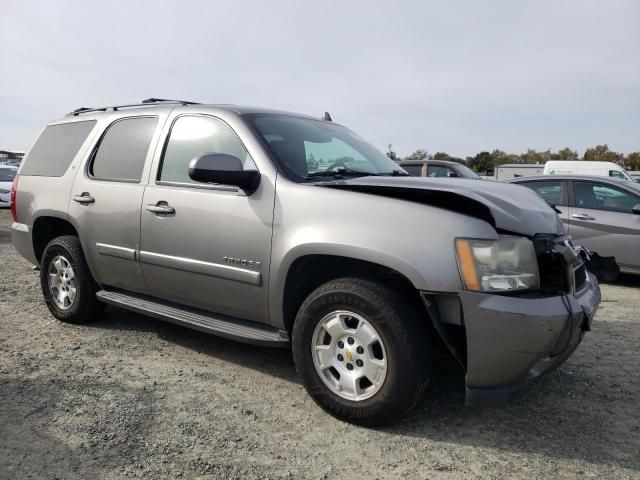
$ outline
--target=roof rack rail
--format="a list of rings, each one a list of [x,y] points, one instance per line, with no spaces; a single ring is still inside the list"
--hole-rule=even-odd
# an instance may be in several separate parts
[[[197,102],[188,101],[182,100],[166,99],[154,98],[153,97],[141,101],[142,104],[160,103],[164,102],[175,103],[179,103],[185,105],[193,105],[200,104]]]
[[[194,105],[198,105],[200,103],[191,101],[150,98],[144,100],[140,103],[128,104],[100,107],[93,108],[89,107],[80,107],[67,114],[67,116],[77,116],[81,114],[93,112],[107,111],[108,110],[117,111],[124,108],[145,107],[156,105],[165,104]]]

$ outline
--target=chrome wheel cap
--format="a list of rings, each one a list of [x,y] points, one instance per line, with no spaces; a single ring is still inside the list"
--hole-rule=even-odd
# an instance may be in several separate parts
[[[325,385],[334,393],[342,398],[354,401],[362,401],[375,395],[383,385],[387,372],[387,358],[384,344],[374,327],[362,316],[353,312],[340,310],[332,312],[321,319],[314,331],[312,339],[312,355],[315,368]]]
[[[73,306],[77,295],[77,289],[75,275],[70,263],[64,256],[58,255],[52,259],[49,265],[48,274],[48,284],[50,296],[58,308],[62,310],[67,310]]]

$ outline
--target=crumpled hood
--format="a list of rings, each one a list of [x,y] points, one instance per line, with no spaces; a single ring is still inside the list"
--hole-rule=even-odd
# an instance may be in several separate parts
[[[328,187],[355,191],[422,203],[485,219],[491,223],[498,230],[530,236],[540,233],[551,233],[562,234],[564,229],[559,218],[553,209],[531,189],[519,185],[487,180],[478,180],[447,178],[403,177],[378,177],[370,176],[322,183],[321,185]]]

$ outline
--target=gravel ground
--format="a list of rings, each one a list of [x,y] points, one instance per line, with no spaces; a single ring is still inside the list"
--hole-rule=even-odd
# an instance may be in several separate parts
[[[428,399],[409,417],[390,429],[365,429],[342,423],[322,412],[306,394],[297,379],[289,351],[250,347],[113,308],[90,326],[72,326],[55,321],[42,302],[36,271],[9,246],[9,212],[0,212],[0,479],[228,478],[249,479],[279,478],[422,479],[487,478],[640,478],[640,318],[640,278],[629,277],[602,287],[604,300],[590,333],[566,364],[539,383],[524,399],[501,409],[469,409],[463,407],[463,376],[453,363],[445,362],[435,375]]]

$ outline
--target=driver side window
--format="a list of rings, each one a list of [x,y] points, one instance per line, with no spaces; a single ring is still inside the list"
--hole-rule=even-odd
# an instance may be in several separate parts
[[[427,171],[427,177],[443,177],[456,176],[452,169],[446,167],[435,165],[429,165]]]
[[[188,174],[188,165],[191,160],[206,153],[220,153],[234,156],[243,161],[243,170],[257,170],[255,163],[240,140],[230,127],[222,121],[212,117],[200,116],[181,116],[176,119],[171,129],[161,164],[158,180],[165,182],[200,184],[190,178]]]

